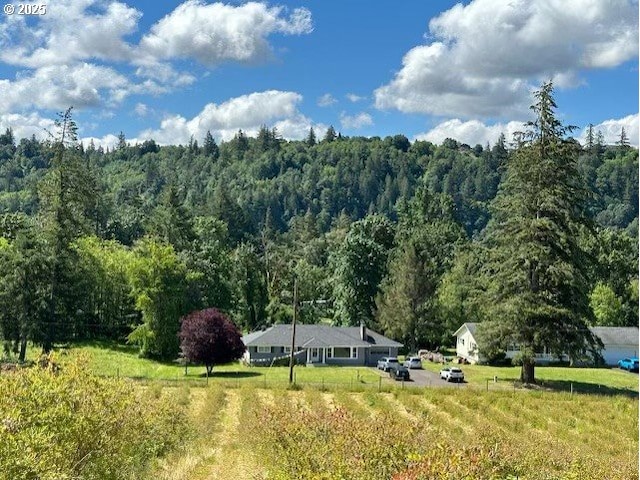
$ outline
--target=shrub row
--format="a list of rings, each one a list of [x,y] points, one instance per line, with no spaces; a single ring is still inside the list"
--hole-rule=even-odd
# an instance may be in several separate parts
[[[48,480],[91,479],[110,480],[139,478],[150,461],[175,447],[189,430],[184,407],[166,398],[123,380],[105,379],[88,373],[80,362],[65,364],[63,369],[33,367],[0,376],[0,385],[0,478],[9,480],[32,479]]]

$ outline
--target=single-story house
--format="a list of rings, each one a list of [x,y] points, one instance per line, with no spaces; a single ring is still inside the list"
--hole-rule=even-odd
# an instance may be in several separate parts
[[[298,363],[329,365],[346,365],[350,366],[375,365],[379,359],[385,356],[397,356],[398,348],[403,345],[363,326],[357,327],[338,327],[326,325],[296,325],[295,354]],[[275,360],[288,357],[291,351],[292,339],[292,325],[276,325],[266,329],[250,333],[243,337],[243,342],[247,348],[244,357],[245,362],[253,364],[269,364]]]
[[[621,358],[637,356],[639,347],[639,329],[635,327],[589,327],[592,333],[601,339],[604,347],[600,352],[606,365],[616,365]],[[482,359],[475,336],[478,323],[464,323],[454,334],[456,338],[456,355],[466,360],[470,363],[479,363]],[[545,349],[543,352],[536,353],[536,362],[542,364],[559,359]],[[505,353],[507,358],[513,358],[519,351],[515,345],[509,347]]]

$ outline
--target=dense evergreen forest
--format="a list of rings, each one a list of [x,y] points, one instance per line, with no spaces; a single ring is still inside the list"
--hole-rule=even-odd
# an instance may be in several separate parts
[[[147,357],[176,358],[180,317],[198,308],[215,307],[227,312],[244,331],[291,320],[294,277],[299,287],[301,321],[356,325],[362,322],[414,348],[452,344],[452,332],[464,322],[481,320],[490,313],[478,303],[491,288],[486,282],[489,250],[506,247],[495,241],[497,228],[515,194],[509,171],[537,140],[500,138],[494,145],[467,145],[448,138],[440,146],[399,135],[384,138],[344,137],[331,128],[326,132],[310,132],[305,141],[284,141],[276,130],[263,126],[255,138],[238,131],[234,139],[218,143],[209,135],[185,145],[159,146],[152,140],[132,146],[121,133],[118,145],[111,150],[78,143],[71,111],[61,114],[51,141],[15,137],[10,129],[0,136],[0,325],[7,355],[23,355],[28,340],[50,349],[54,343],[103,338],[136,342]],[[570,190],[584,200],[578,207],[584,222],[570,234],[584,256],[585,280],[579,287],[589,302],[582,319],[592,325],[638,325],[638,149],[629,146],[624,130],[617,145],[604,145],[601,134],[590,130],[584,146],[567,136],[559,140],[563,157],[570,158],[580,181]]]

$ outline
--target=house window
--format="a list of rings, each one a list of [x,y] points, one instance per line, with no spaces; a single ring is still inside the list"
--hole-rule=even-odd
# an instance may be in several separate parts
[[[336,358],[352,358],[351,355],[351,348],[349,347],[333,347],[333,357]]]
[[[290,354],[291,352],[291,347],[289,346],[284,346],[283,348],[283,352],[286,354]]]
[[[333,356],[333,348],[327,348],[326,352],[327,352],[326,354],[327,358],[332,358]]]
[[[464,346],[465,343],[464,338],[460,338],[460,344]]]
[[[351,347],[351,358],[353,359],[357,359],[358,357],[358,352],[356,347]]]
[[[476,343],[472,342],[471,342],[470,346],[470,350],[473,351],[477,349],[477,347]]]
[[[271,353],[271,347],[269,346],[258,346],[257,348],[257,352],[260,353]]]

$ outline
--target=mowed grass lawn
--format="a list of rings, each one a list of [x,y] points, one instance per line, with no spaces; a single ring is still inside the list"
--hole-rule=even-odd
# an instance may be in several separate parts
[[[127,345],[116,345],[104,343],[94,343],[59,350],[58,354],[61,361],[68,357],[84,357],[88,363],[88,367],[99,375],[133,378],[142,380],[189,381],[206,381],[205,366],[189,365],[185,375],[185,367],[177,362],[160,362],[139,357],[135,348]],[[295,380],[299,385],[314,384],[330,386],[338,384],[347,386],[368,385],[378,385],[380,376],[376,368],[360,367],[316,367],[296,366],[294,370]],[[225,365],[216,365],[209,380],[213,382],[218,381],[236,384],[258,384],[258,386],[284,385],[288,383],[289,367],[251,367],[238,362]],[[387,381],[388,377],[384,376],[383,380]]]
[[[189,366],[186,376],[184,366],[170,362],[159,362],[138,357],[135,347],[102,343],[94,343],[60,350],[58,354],[63,362],[65,357],[85,356],[89,368],[100,375],[125,377],[144,380],[186,381],[206,382],[204,366]],[[608,394],[638,394],[638,375],[617,369],[600,368],[546,367],[540,366],[536,368],[536,377],[542,386],[552,390],[582,392]],[[382,386],[386,388],[399,385],[374,368],[362,367],[315,367],[295,366],[295,380],[298,385],[324,386],[328,388],[335,386],[343,386],[349,388]],[[266,386],[282,386],[288,383],[289,367],[250,367],[236,362],[228,365],[215,366],[210,381],[227,383]],[[489,390],[513,388],[513,384],[519,380],[520,367],[498,367],[471,365],[462,365],[468,387],[485,389],[488,383]],[[424,369],[437,373],[443,365],[423,361]],[[499,382],[493,383],[495,376]]]
[[[536,378],[540,385],[556,390],[571,391],[572,385],[575,392],[601,393],[605,394],[614,393],[639,393],[639,379],[638,374],[629,372],[616,368],[592,368],[545,366],[536,366],[535,371]],[[482,365],[457,365],[464,371],[466,382],[473,386],[480,387],[486,387],[488,380],[490,389],[495,389],[499,384],[505,388],[519,382],[520,376],[520,366],[508,366],[498,367]],[[433,372],[439,372],[443,365],[430,362],[423,362],[423,368]],[[494,385],[494,378],[498,380]],[[454,364],[446,364],[450,367]]]

